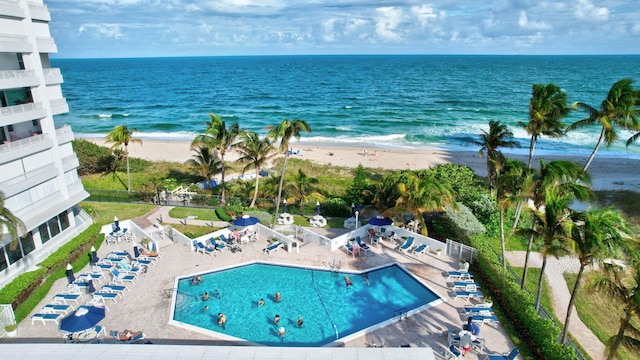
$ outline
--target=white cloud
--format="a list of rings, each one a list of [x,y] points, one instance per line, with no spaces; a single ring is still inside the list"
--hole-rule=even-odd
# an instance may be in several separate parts
[[[395,32],[402,21],[403,15],[401,10],[395,7],[381,7],[376,9],[377,13],[375,31],[377,37],[386,42],[403,40],[400,34]]]
[[[543,21],[529,21],[526,13],[523,9],[520,13],[520,16],[518,21],[518,25],[522,28],[526,30],[547,30],[552,29],[550,25]]]
[[[588,20],[604,21],[608,20],[609,16],[609,9],[605,7],[597,7],[589,0],[577,0],[575,4],[575,14],[578,18]]]
[[[423,5],[421,6],[414,6],[410,8],[410,13],[416,17],[422,27],[426,26],[430,20],[438,18],[432,6],[428,5]]]
[[[118,39],[123,37],[124,35],[121,29],[121,25],[117,24],[82,24],[78,29],[78,33],[89,33],[94,36],[98,38],[109,38]]]

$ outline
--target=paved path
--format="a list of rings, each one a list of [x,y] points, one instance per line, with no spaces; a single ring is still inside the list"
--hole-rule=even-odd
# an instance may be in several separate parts
[[[562,257],[558,259],[554,257],[549,257],[547,261],[547,267],[545,271],[546,278],[551,288],[554,305],[554,312],[557,318],[562,322],[565,320],[570,299],[571,293],[565,280],[563,275],[565,272],[572,273],[577,273],[579,269],[579,261],[573,257]],[[592,359],[597,360],[604,359],[605,346],[581,320],[578,315],[574,306],[570,323],[570,333],[581,345]],[[508,251],[506,255],[509,262],[515,266],[523,267],[526,255],[526,251]],[[542,264],[542,256],[538,253],[532,253],[530,260],[530,266],[540,268]]]

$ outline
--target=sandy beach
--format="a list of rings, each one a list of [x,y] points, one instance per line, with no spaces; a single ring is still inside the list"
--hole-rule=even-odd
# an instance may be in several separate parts
[[[359,163],[368,168],[377,168],[398,170],[403,169],[422,169],[446,163],[455,163],[468,166],[481,176],[486,176],[486,159],[479,156],[478,152],[472,151],[431,150],[421,149],[394,149],[370,147],[365,148],[346,145],[326,146],[297,142],[292,144],[295,154],[292,158],[306,159],[317,163],[348,167],[356,167]],[[599,190],[625,190],[640,191],[640,177],[638,173],[640,166],[640,160],[627,158],[615,158],[597,155],[588,171],[591,175],[594,189]],[[166,161],[183,162],[191,158],[194,154],[190,149],[190,143],[185,141],[151,140],[143,140],[143,144],[129,144],[129,151],[131,156],[145,159],[152,161]],[[547,161],[558,159],[573,160],[583,165],[586,160],[586,156],[541,156]],[[231,162],[238,157],[236,151],[227,152],[226,159]],[[105,146],[104,141],[99,138],[88,138],[88,140],[100,145]],[[526,155],[508,155],[526,162]],[[535,156],[534,165],[539,164],[540,156]]]

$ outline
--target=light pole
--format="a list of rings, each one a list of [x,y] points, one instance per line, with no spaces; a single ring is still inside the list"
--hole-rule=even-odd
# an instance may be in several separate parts
[[[357,211],[355,211],[355,218],[356,222],[355,225],[355,229],[357,229],[359,224],[358,218],[359,212]]]
[[[283,207],[284,213],[287,213],[287,203],[286,199],[283,199]]]

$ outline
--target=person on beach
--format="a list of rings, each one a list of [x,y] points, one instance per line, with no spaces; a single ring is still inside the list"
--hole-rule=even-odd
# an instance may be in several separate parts
[[[345,276],[345,285],[348,289],[348,287],[353,285],[349,276]]]
[[[302,316],[299,316],[298,321],[297,319],[297,324],[298,328],[301,328],[303,325],[303,320]]]
[[[240,241],[241,236],[237,228],[235,229],[234,229],[233,233],[233,237],[235,240],[236,241]]]
[[[214,290],[214,294],[213,292],[214,297],[218,298],[219,299],[221,298],[220,293],[219,294],[218,290]]]
[[[202,297],[203,301],[206,301],[210,299],[210,294],[209,296],[208,292],[205,292],[203,296]]]
[[[260,298],[257,304],[259,309],[261,307],[265,304],[265,302],[263,298]]]
[[[275,301],[275,302],[279,303],[281,300],[281,296],[280,292],[276,292],[274,297]]]
[[[225,329],[226,319],[226,315],[222,313],[218,313],[218,325]]]
[[[274,325],[278,326],[279,325],[280,317],[278,314],[276,314],[273,321]]]

